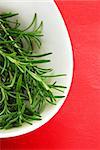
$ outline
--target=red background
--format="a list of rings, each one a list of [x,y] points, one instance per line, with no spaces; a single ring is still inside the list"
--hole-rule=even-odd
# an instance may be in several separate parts
[[[74,58],[75,64],[74,70],[74,74],[72,86],[67,99],[62,108],[55,117],[48,122],[48,123],[37,130],[28,134],[14,138],[4,139],[0,141],[1,150],[29,150],[33,149],[36,150],[40,149],[46,150],[50,149],[59,150],[100,150],[100,1],[86,1],[80,2],[60,0],[56,2],[60,10],[67,25],[68,29],[71,39],[73,47]]]

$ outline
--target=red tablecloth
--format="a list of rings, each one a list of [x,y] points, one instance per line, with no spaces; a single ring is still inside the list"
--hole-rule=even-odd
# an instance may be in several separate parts
[[[55,117],[46,124],[37,130],[28,134],[14,138],[6,139],[2,139],[0,142],[1,150],[38,150],[36,149],[45,150],[51,149],[60,150],[100,150],[100,1],[85,1],[81,2],[58,0],[57,4],[60,10],[67,25],[68,29],[71,39],[73,47],[74,57],[75,64],[74,71],[73,83],[67,99],[62,108]]]

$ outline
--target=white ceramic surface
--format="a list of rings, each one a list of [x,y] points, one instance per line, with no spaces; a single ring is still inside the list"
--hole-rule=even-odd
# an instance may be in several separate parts
[[[41,48],[41,52],[53,52],[53,55],[49,57],[52,61],[50,65],[54,68],[56,73],[66,73],[67,75],[68,76],[56,79],[57,80],[59,84],[67,86],[67,88],[64,93],[65,96],[67,96],[71,83],[73,71],[73,58],[71,45],[68,33],[63,20],[59,11],[56,5],[53,0],[36,0],[38,1],[32,0],[0,0],[0,12],[5,11],[10,11],[17,12],[21,15],[19,17],[23,25],[24,26],[29,23],[30,23],[35,12],[38,14],[38,21],[43,20],[44,22],[44,31],[43,44]],[[7,130],[0,130],[0,138],[11,137],[21,135],[27,133],[36,129],[40,127],[50,120],[58,111],[61,107],[65,100],[65,98],[64,98],[57,101],[57,105],[55,106],[48,105],[42,114],[42,120],[40,121],[34,121],[32,125],[25,124],[21,127]]]

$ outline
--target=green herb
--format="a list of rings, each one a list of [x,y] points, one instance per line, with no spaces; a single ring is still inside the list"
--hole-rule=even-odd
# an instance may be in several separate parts
[[[46,104],[49,103],[55,105],[56,103],[56,98],[63,98],[63,96],[58,95],[54,95],[53,92],[54,89],[63,92],[64,86],[58,85],[57,85],[55,81],[53,84],[50,84],[48,79],[50,78],[63,76],[65,74],[55,75],[51,75],[50,72],[54,69],[50,68],[44,68],[39,66],[39,64],[44,63],[49,63],[50,61],[51,60],[45,58],[53,53],[50,53],[38,54],[34,52],[35,47],[40,48],[42,43],[41,44],[41,39],[43,35],[42,31],[43,27],[43,23],[42,20],[39,26],[37,26],[37,14],[35,14],[33,19],[30,25],[24,29],[20,29],[20,23],[18,20],[14,21],[11,21],[10,18],[18,15],[17,13],[13,13],[9,12],[11,13],[6,13],[0,14],[0,128],[2,129],[6,129],[20,126],[25,122],[31,124],[32,119],[33,120],[41,120],[41,111],[43,111]]]

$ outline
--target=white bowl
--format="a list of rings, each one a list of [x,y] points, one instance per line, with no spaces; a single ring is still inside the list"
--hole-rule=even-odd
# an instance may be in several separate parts
[[[41,51],[46,52],[53,52],[53,55],[49,57],[52,61],[51,65],[54,69],[56,73],[63,73],[67,74],[67,76],[56,79],[59,83],[59,84],[67,86],[67,88],[64,93],[65,96],[67,96],[71,83],[73,71],[73,61],[72,50],[70,41],[68,33],[63,20],[59,11],[54,1],[50,0],[40,0],[42,1],[36,0],[38,1],[32,0],[0,0],[0,12],[3,11],[9,11],[18,12],[20,15],[19,19],[20,18],[23,25],[30,23],[35,12],[38,14],[38,21],[43,20],[44,22],[44,31],[43,44],[41,48]],[[55,106],[48,105],[45,109],[42,114],[42,120],[40,121],[35,121],[34,120],[33,125],[23,124],[23,126],[18,128],[15,128],[7,130],[0,130],[0,138],[4,138],[18,136],[27,133],[36,129],[40,127],[50,120],[58,111],[61,107],[65,100],[65,98],[63,98],[57,101],[57,105]]]

